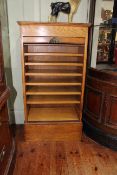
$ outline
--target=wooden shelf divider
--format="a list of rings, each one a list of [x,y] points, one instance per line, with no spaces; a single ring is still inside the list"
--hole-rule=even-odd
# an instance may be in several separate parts
[[[57,82],[53,83],[55,82],[26,82],[25,85],[30,86],[81,86],[82,83],[77,82],[73,82],[69,83],[68,81],[68,83],[64,82],[66,83],[62,82],[55,83]]]
[[[32,86],[31,88],[30,85],[26,91],[26,95],[81,95],[81,90],[77,88],[73,87],[65,87],[67,88],[63,87],[57,87],[59,88],[55,87],[49,87],[51,88],[47,87],[36,87]]]
[[[54,62],[49,63],[43,62],[27,62],[26,61],[25,66],[70,66],[71,67],[72,66],[83,67],[83,64],[81,63],[71,63],[73,62],[69,63],[65,63],[59,62],[60,63]]]
[[[35,53],[24,53],[24,56],[62,56],[66,57],[64,56],[69,57],[83,57],[84,55],[85,54],[80,54],[66,53],[39,53],[33,52]]]
[[[73,96],[67,97],[68,98],[61,96],[63,97],[58,96],[60,97],[56,96],[58,97],[54,96],[49,97],[51,96],[28,96],[27,99],[27,104],[80,104],[80,100],[77,99],[77,98]]]

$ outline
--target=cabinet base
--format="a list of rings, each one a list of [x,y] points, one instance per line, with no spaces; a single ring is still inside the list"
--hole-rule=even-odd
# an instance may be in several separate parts
[[[112,135],[104,132],[98,128],[96,128],[93,126],[88,122],[84,119],[83,120],[83,130],[87,136],[88,136],[92,139],[101,144],[107,147],[117,151],[117,136]]]
[[[80,122],[73,123],[75,122],[71,123],[61,123],[43,124],[32,124],[26,123],[23,127],[23,140],[26,141],[76,141],[81,140],[82,132],[82,123]]]

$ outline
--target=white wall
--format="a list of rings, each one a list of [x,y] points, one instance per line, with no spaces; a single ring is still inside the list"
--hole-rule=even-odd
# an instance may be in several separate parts
[[[48,17],[50,13],[50,6],[51,2],[57,1],[55,0],[7,0],[8,12],[9,27],[10,43],[11,61],[12,71],[13,81],[13,85],[17,92],[17,96],[15,100],[14,106],[15,118],[17,124],[22,124],[24,121],[24,113],[23,104],[22,85],[22,74],[20,56],[20,44],[19,35],[20,37],[19,31],[19,27],[17,23],[17,21],[39,21],[46,22],[48,21]],[[73,21],[73,22],[77,22],[84,23],[88,21],[88,15],[87,8],[89,5],[90,0],[81,0],[81,2],[78,11],[75,15]],[[67,21],[67,16],[63,14],[60,14],[58,21]],[[67,0],[63,0],[61,1],[65,1]]]

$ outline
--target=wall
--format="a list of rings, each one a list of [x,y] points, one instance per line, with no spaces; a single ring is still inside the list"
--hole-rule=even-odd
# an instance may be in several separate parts
[[[46,22],[48,21],[48,17],[50,13],[50,6],[51,2],[57,1],[55,0],[11,0],[7,0],[8,14],[9,26],[10,46],[11,58],[11,62],[13,81],[13,85],[15,89],[17,92],[17,96],[15,100],[14,106],[15,118],[17,124],[20,124],[24,122],[24,116],[23,103],[22,86],[22,82],[21,73],[22,75],[20,56],[20,41],[19,26],[17,25],[17,21],[39,21]],[[84,23],[88,21],[88,14],[87,9],[89,6],[89,4],[90,0],[81,0],[81,2],[78,11],[75,15],[73,21],[74,22],[80,22]],[[60,14],[58,21],[67,21],[67,16],[63,14]],[[66,0],[61,0],[64,1]]]

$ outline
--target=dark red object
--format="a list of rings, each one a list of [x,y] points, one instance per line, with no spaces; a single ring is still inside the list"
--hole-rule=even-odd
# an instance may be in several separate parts
[[[115,63],[117,66],[117,48],[115,48]]]

